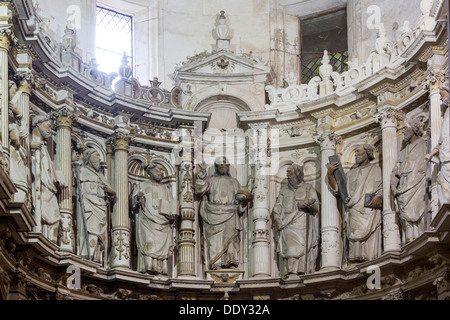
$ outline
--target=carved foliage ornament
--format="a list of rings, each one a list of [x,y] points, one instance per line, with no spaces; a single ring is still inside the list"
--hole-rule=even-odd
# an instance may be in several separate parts
[[[130,136],[128,131],[117,130],[108,140],[108,144],[112,146],[114,151],[128,151],[130,141],[134,141],[134,137]]]
[[[7,50],[9,50],[11,46],[14,46],[18,41],[19,40],[15,37],[12,29],[12,25],[3,25],[5,26],[0,26],[0,48]]]
[[[212,65],[213,68],[221,72],[233,72],[235,67],[233,62],[230,60],[224,57],[221,57],[213,62]]]
[[[395,109],[391,107],[387,107],[385,108],[379,109],[377,114],[374,115],[375,120],[377,123],[381,123],[382,127],[386,126],[387,125],[395,125],[399,122],[403,121],[404,119],[404,113]]]
[[[72,108],[68,107],[64,107],[56,111],[50,113],[50,119],[52,119],[53,120],[56,127],[71,127],[73,121],[79,119],[74,115],[73,110]]]

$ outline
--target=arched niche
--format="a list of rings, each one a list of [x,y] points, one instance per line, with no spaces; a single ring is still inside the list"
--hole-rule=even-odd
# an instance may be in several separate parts
[[[217,95],[206,98],[202,101],[196,106],[195,111],[203,112],[207,113],[211,113],[211,119],[209,124],[209,128],[214,128],[220,130],[229,130],[236,129],[238,126],[236,113],[240,112],[247,111],[251,110],[247,103],[240,99],[234,96],[224,95]]]

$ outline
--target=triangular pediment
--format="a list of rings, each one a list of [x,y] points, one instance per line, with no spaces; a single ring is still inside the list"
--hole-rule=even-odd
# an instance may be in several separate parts
[[[248,75],[258,73],[258,74],[270,72],[270,68],[264,63],[257,58],[249,54],[238,55],[226,50],[209,53],[203,52],[192,57],[188,57],[187,61],[183,62],[181,66],[176,69],[176,73],[186,73],[208,75],[212,76],[215,75],[219,76],[230,75]]]

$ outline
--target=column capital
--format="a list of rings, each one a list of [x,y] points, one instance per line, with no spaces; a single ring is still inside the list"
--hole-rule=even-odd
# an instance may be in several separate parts
[[[399,123],[400,122],[404,120],[404,112],[400,111],[389,105],[387,105],[378,108],[377,113],[372,117],[374,117],[376,122],[381,124],[382,128],[393,127],[397,128],[397,127]]]
[[[326,130],[325,132],[313,136],[313,140],[318,144],[320,145],[322,151],[323,150],[336,150],[337,145],[341,142],[341,138],[332,131],[330,130]]]
[[[439,93],[440,89],[440,88],[446,81],[447,75],[445,71],[443,70],[433,69],[435,70],[430,70],[430,71],[423,84],[424,89],[430,92],[430,94]]]
[[[130,131],[125,129],[119,128],[113,133],[108,140],[108,144],[110,144],[113,150],[116,151],[127,151],[128,153],[129,147],[129,143],[134,140],[134,137],[130,136]]]
[[[32,72],[29,68],[24,68],[22,69],[17,71],[15,76],[19,81],[19,85],[18,90],[23,92],[29,95],[31,94],[31,90],[34,84],[34,78]]]
[[[0,26],[0,49],[2,49],[8,51],[10,50],[11,46],[14,46],[18,41],[13,32],[13,26],[9,24],[8,25],[4,25]]]
[[[427,66],[428,74],[426,78],[423,83],[424,90],[429,90],[430,94],[436,93],[440,93],[439,92],[440,87],[448,80],[448,75],[446,71],[448,64],[448,60],[444,55],[434,54],[427,62]]]
[[[68,106],[64,106],[59,109],[50,113],[50,117],[54,122],[56,128],[71,128],[72,126],[72,122],[77,119],[77,117],[74,113],[74,111],[72,107]]]

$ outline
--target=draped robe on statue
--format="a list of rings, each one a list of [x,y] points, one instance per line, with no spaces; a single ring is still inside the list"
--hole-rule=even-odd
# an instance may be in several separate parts
[[[382,195],[382,173],[381,168],[373,164],[369,164],[363,167],[359,166],[353,168],[346,174],[347,186],[350,199],[346,206],[346,223],[347,237],[349,241],[349,261],[368,260],[372,260],[381,254],[381,211],[379,210],[364,207],[365,198],[366,194],[371,194]]]
[[[105,187],[109,186],[104,176],[90,167],[82,166],[80,169],[80,180],[82,197],[85,213],[85,217],[89,242],[88,246],[90,251],[91,260],[98,262],[103,262],[103,255],[106,247],[108,222],[108,211],[105,192]],[[87,248],[81,209],[77,204],[78,240],[79,255],[83,257],[87,257]]]
[[[140,183],[139,187],[135,188],[131,196],[132,202],[132,207],[138,206],[137,196],[139,192],[143,192],[145,200],[144,205],[140,207],[139,212],[136,217],[136,242],[138,250],[138,271],[145,273],[145,272],[163,274],[168,274],[168,259],[173,253],[174,245],[173,226],[167,217],[169,215],[173,216],[178,214],[177,202],[174,198],[168,185],[155,182],[148,180],[148,181]]]
[[[401,219],[403,236],[403,243],[416,238],[424,232],[424,216],[426,208],[426,181],[425,177],[426,169],[426,162],[424,161],[426,153],[426,142],[421,137],[415,141],[407,145],[400,153],[397,165],[393,171],[393,175],[397,175],[394,181],[398,181],[398,185],[396,195],[396,199],[397,211]]]
[[[211,269],[222,267],[227,268],[232,265],[238,266],[240,258],[240,232],[242,229],[242,224],[240,214],[243,213],[239,205],[235,203],[235,196],[241,188],[240,183],[234,178],[227,175],[221,176],[217,175],[206,178],[205,180],[197,179],[196,184],[196,193],[204,196],[201,203],[200,212],[203,222],[204,237],[206,242],[208,259]]]
[[[274,220],[281,220],[282,228],[279,232],[278,240],[276,244],[276,252],[284,259],[294,259],[298,260],[294,271],[292,266],[285,266],[289,273],[311,273],[315,271],[317,257],[318,255],[320,228],[319,230],[319,213],[311,214],[309,211],[298,209],[298,202],[307,202],[315,198],[315,204],[318,210],[319,202],[316,190],[309,183],[301,182],[299,186],[295,189],[288,184],[284,184],[281,188],[273,210]],[[308,231],[307,228],[307,217],[308,219]]]
[[[437,178],[438,186],[437,191],[440,205],[450,202],[450,111],[448,106],[444,114],[444,119],[442,125],[441,132],[437,148],[439,150],[440,170],[439,174]]]
[[[57,196],[58,190],[56,184],[58,180],[57,174],[54,165],[42,138],[35,135],[32,138],[32,143],[43,143],[43,144],[40,150],[34,150],[32,159],[33,177],[32,187],[34,192],[36,193],[33,199],[33,205],[35,209],[35,214],[40,217],[40,221],[37,221],[38,225],[42,225],[42,232],[46,237],[55,242],[57,241],[58,232],[58,228],[61,218],[60,209]]]
[[[27,164],[27,157],[25,148],[21,146],[16,147],[12,145],[10,147],[10,166],[11,178],[14,184],[18,191],[14,194],[13,198],[14,202],[27,202],[28,191],[29,175],[29,167]],[[19,131],[17,124],[9,124],[10,131],[13,130]]]

